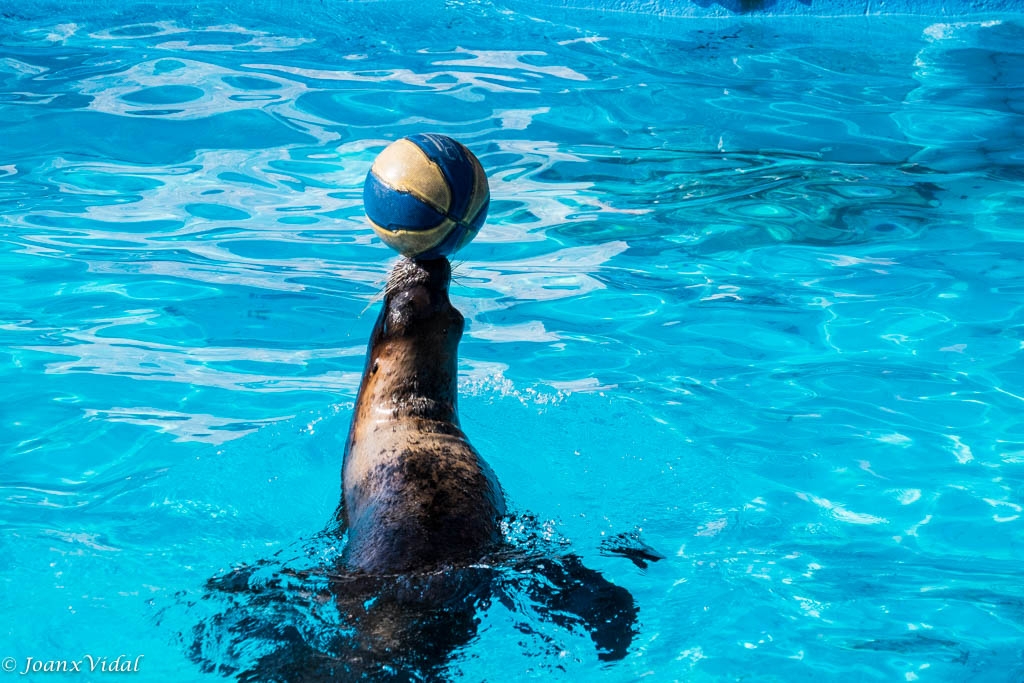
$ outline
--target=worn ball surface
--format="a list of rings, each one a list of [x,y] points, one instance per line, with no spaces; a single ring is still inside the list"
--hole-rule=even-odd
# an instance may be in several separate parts
[[[396,141],[384,149],[375,160],[364,184],[364,208],[375,233],[389,246],[410,258],[427,259],[450,255],[470,242],[483,224],[489,204],[489,189],[486,176],[478,159],[462,144],[447,136],[436,134],[417,134]]]

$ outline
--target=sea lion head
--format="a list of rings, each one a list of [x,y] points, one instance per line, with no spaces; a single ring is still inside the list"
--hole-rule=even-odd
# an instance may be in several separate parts
[[[385,289],[385,302],[381,333],[382,339],[394,339],[413,338],[419,343],[428,342],[424,337],[438,337],[433,341],[445,341],[456,346],[461,337],[464,321],[463,317],[449,300],[448,289],[451,278],[451,267],[446,258],[420,261],[404,258],[394,266]]]
[[[449,300],[448,289],[451,278],[451,267],[446,258],[419,261],[403,258],[394,267],[384,292],[384,305],[371,338],[361,396],[374,405],[400,413],[450,421],[457,426],[457,369],[458,347],[464,327],[464,318]]]

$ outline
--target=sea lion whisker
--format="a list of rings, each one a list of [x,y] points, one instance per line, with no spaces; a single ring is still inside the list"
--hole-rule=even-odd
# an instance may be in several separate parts
[[[390,278],[386,278],[381,282],[379,281],[377,291],[368,301],[366,305],[362,310],[359,315],[359,318],[366,314],[367,311],[379,302],[385,299],[389,292]]]
[[[364,308],[360,311],[359,317],[361,317],[367,313],[371,308],[387,296],[387,285],[385,284],[378,293],[374,294],[369,300]]]
[[[451,278],[452,282],[460,286],[464,286],[463,279],[468,276],[461,271],[465,268],[465,260],[457,260],[451,261]]]

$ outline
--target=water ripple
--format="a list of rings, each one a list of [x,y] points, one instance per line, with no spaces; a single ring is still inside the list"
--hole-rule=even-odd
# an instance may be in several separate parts
[[[472,3],[304,6],[300,15],[226,0],[224,11],[172,2],[160,10],[29,3],[0,17],[0,342],[0,520],[5,562],[0,601],[16,645],[67,636],[61,647],[97,652],[95,633],[150,633],[158,606],[236,562],[256,560],[322,527],[337,503],[340,456],[370,328],[393,255],[366,229],[361,186],[374,156],[396,137],[430,129],[458,136],[479,155],[493,187],[489,224],[456,260],[452,298],[467,317],[460,380],[462,423],[518,505],[541,515],[639,599],[643,625],[631,658],[608,670],[574,652],[547,669],[500,646],[532,627],[485,619],[480,642],[451,666],[469,681],[502,669],[570,678],[731,677],[752,671],[777,680],[836,677],[1010,680],[1020,677],[1021,595],[1013,568],[1020,555],[1024,481],[1021,262],[1024,30],[1016,19],[677,22],[662,18],[641,34],[614,20]],[[599,541],[643,526],[644,541],[669,558],[643,572],[596,553]],[[197,675],[161,631],[146,652],[164,652],[155,680],[190,680]],[[192,625],[169,618],[161,630],[186,631]]]

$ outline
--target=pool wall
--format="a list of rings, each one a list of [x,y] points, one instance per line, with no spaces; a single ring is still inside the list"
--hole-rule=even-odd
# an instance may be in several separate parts
[[[710,19],[740,16],[759,17],[838,17],[911,15],[933,17],[962,17],[1005,13],[1024,14],[1024,0],[520,0],[507,3],[509,10],[527,13],[540,8],[558,8],[574,10],[588,10],[625,15]],[[192,0],[157,0],[141,3],[127,3],[123,0],[36,0],[20,4],[15,14],[36,15],[36,10],[81,7],[119,7],[136,11],[144,7],[171,6],[252,8],[275,14],[285,14],[330,12],[358,5],[403,4],[422,12],[436,11],[453,8],[444,0],[306,0],[300,3],[289,0],[221,0],[200,4]]]
[[[630,14],[676,17],[711,18],[727,17],[739,15],[776,16],[840,17],[882,15],[964,16],[1005,12],[1020,13],[1024,8],[1022,0],[832,0],[639,0],[533,0],[531,4],[572,9],[588,9]]]

